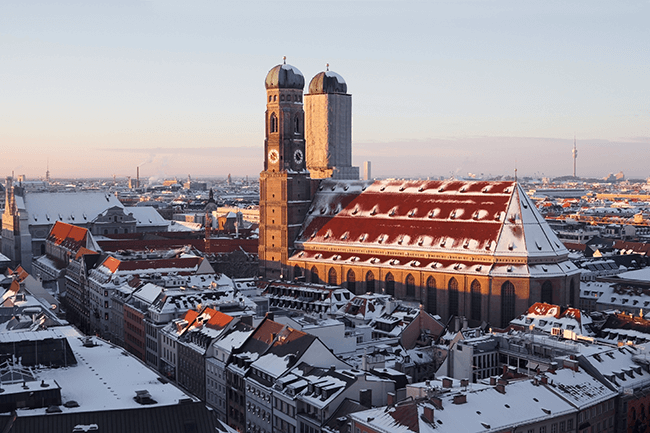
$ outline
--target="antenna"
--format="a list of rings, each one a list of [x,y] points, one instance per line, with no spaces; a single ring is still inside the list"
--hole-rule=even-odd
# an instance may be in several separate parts
[[[326,65],[326,71],[329,71],[329,66],[330,66],[328,62]]]
[[[576,136],[574,133],[574,143],[572,152],[573,156],[573,176],[575,179],[576,175],[576,169],[577,155]]]
[[[517,160],[515,160],[514,177],[515,182],[517,182]]]
[[[283,56],[283,64],[286,64],[286,56]]]

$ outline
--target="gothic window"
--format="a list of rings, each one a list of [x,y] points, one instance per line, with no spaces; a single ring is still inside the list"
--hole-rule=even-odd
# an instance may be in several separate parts
[[[392,296],[396,295],[395,294],[395,283],[393,275],[390,273],[388,273],[385,278],[385,283],[386,293]]]
[[[553,302],[553,290],[551,282],[548,280],[543,283],[541,290],[541,302],[552,304]]]
[[[270,132],[273,133],[277,133],[278,131],[278,121],[277,117],[275,113],[272,113],[270,119]]]
[[[356,280],[354,270],[350,269],[347,274],[347,286],[348,290],[354,294],[358,294],[356,292]]]
[[[336,285],[337,283],[337,273],[336,271],[333,267],[329,269],[328,276],[328,284],[331,285]]]
[[[575,286],[574,281],[575,280],[571,279],[570,284],[569,298],[569,302],[570,306],[575,307]]]
[[[314,283],[318,283],[320,282],[317,268],[315,266],[311,268],[311,282]]]
[[[471,294],[471,320],[481,320],[481,303],[482,299],[481,294],[481,288],[480,283],[475,279],[471,284],[470,290]]]
[[[432,314],[436,314],[437,310],[437,290],[435,280],[433,277],[429,277],[426,282],[427,292],[427,312]]]
[[[510,281],[506,281],[501,287],[501,326],[505,328],[509,323],[515,316],[515,287]]]
[[[300,123],[299,118],[297,115],[294,120],[294,131],[295,133],[299,133],[300,131]]]
[[[448,284],[448,288],[449,304],[448,306],[449,310],[448,312],[450,317],[459,315],[459,300],[458,287],[458,283],[456,279],[452,277]]]
[[[414,298],[415,296],[415,280],[414,278],[410,273],[406,278],[405,282],[406,286],[406,296],[409,298]]]
[[[295,265],[294,268],[294,279],[296,279],[302,276],[302,269],[297,265]]]
[[[366,275],[366,291],[369,292],[374,293],[375,291],[375,279],[374,275],[372,271],[368,271]]]
[[[273,96],[269,95],[269,102],[272,102],[272,97]]]
[[[42,244],[40,247],[41,255],[44,255],[45,253],[45,244]]]

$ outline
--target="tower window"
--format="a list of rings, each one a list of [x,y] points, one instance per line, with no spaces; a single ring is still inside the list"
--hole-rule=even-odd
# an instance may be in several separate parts
[[[272,97],[273,96],[269,95],[269,102],[272,102]]]
[[[284,95],[281,95],[280,98],[281,101],[284,101],[285,97],[284,99]]]
[[[295,133],[299,133],[300,131],[300,124],[299,119],[296,115],[296,117],[294,121],[294,131]]]
[[[277,117],[275,113],[272,113],[270,119],[270,131],[271,133],[275,133],[278,132],[278,121]]]

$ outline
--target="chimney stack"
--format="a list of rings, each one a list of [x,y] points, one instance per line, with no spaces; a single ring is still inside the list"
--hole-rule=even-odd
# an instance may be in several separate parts
[[[434,423],[434,408],[430,407],[429,405],[425,405],[424,408],[423,416],[426,421],[430,423]]]

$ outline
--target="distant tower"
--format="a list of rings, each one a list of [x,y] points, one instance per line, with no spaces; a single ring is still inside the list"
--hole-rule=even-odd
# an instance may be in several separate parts
[[[305,125],[306,163],[312,179],[330,178],[359,180],[359,168],[352,166],[352,106],[351,95],[347,94],[347,85],[342,77],[329,69],[329,64],[327,70],[319,73],[311,81],[309,85],[309,94],[305,95]]]
[[[372,179],[371,168],[371,161],[365,161],[364,164],[364,169],[363,180],[370,180]]]
[[[50,180],[49,162],[49,159],[48,158],[46,174],[45,179],[48,184],[49,184]]]
[[[574,134],[574,142],[572,154],[573,154],[573,177],[576,178],[576,167],[577,155],[576,138]]]
[[[265,82],[266,92],[266,114],[264,171],[260,173],[260,214],[259,237],[259,257],[260,275],[266,279],[277,279],[290,276],[286,264],[294,249],[294,244],[311,202],[311,180],[305,164],[305,114],[303,108],[303,97],[304,77],[298,69],[290,65],[283,63],[272,68],[267,75]]]

